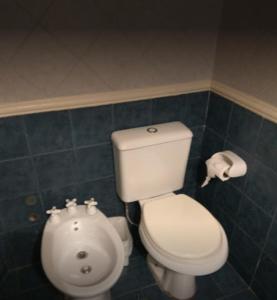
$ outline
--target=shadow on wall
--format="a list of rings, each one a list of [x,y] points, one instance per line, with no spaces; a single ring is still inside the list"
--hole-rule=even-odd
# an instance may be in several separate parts
[[[197,198],[215,215],[225,228],[230,245],[230,253],[229,260],[242,277],[261,299],[277,299],[277,292],[275,280],[277,275],[277,259],[276,254],[277,246],[275,237],[277,225],[277,203],[276,199],[277,189],[277,166],[276,162],[277,152],[277,125],[217,95],[212,93],[210,99],[209,108],[202,150],[202,164],[204,169],[204,161],[214,153],[223,150],[231,150],[238,154],[246,161],[248,168],[246,176],[224,182],[215,179],[206,187],[197,191]],[[205,174],[202,169],[203,179]]]

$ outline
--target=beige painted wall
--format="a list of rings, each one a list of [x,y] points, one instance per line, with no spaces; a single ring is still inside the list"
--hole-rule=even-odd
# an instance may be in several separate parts
[[[190,82],[211,79],[214,60],[218,24],[222,0],[167,1],[155,0],[150,1],[134,0],[80,0],[0,0],[0,104],[29,100],[111,91]]]
[[[276,6],[273,1],[257,1],[249,0],[241,1],[235,0],[231,1],[225,0],[223,8],[221,25],[217,45],[216,59],[213,79],[224,84],[277,107],[277,31]]]

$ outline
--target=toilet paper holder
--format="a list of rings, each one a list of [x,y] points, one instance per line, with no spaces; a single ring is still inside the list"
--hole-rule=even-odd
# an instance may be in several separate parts
[[[244,176],[247,171],[247,166],[245,161],[240,157],[232,151],[226,150],[227,151],[218,152],[213,155],[206,161],[207,173],[205,180],[201,186],[202,187],[206,186],[212,178],[218,177],[220,180],[224,181],[228,180],[233,177],[237,177]]]

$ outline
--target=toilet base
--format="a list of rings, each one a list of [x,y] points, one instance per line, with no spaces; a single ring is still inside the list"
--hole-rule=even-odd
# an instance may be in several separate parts
[[[65,297],[66,300],[111,300],[111,297],[110,290],[106,292],[92,297],[81,298],[69,297]]]
[[[192,299],[196,291],[195,276],[188,275],[179,273],[172,270],[166,268],[160,264],[156,261],[148,254],[147,257],[147,262],[150,269],[158,285],[162,291],[170,297],[180,300],[187,300]]]

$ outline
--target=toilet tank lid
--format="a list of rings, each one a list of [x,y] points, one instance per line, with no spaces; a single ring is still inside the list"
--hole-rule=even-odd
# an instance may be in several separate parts
[[[193,135],[190,129],[186,127],[183,123],[179,122],[170,122],[167,123],[152,125],[136,128],[117,131],[112,133],[112,140],[114,145],[120,150],[127,150],[140,148],[148,146],[161,144],[184,139],[191,139]]]

